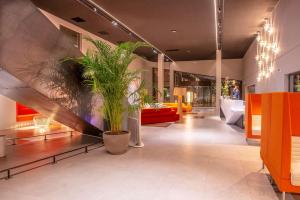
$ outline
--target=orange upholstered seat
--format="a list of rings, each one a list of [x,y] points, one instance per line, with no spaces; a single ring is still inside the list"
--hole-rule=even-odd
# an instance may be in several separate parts
[[[300,166],[292,162],[297,162],[300,160],[296,158],[292,159],[292,151],[294,157],[297,157],[297,149],[292,150],[292,141],[296,139],[298,140],[300,136],[300,93],[272,93],[270,94],[262,94],[262,122],[261,145],[261,149],[260,153],[263,161],[281,192],[287,192],[300,193],[299,174],[299,169],[294,167]]]
[[[182,111],[185,112],[191,112],[192,110],[192,106],[188,104],[182,103]],[[178,103],[163,103],[164,106],[165,104],[165,106],[177,109],[178,105]]]
[[[245,125],[246,137],[249,138],[260,138],[261,132],[261,94],[247,94],[246,97],[246,104],[245,121]]]

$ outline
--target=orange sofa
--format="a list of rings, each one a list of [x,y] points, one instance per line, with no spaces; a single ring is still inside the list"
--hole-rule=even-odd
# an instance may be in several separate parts
[[[261,136],[261,94],[248,94],[247,93],[246,98],[245,124],[246,138],[254,138],[259,139]]]
[[[192,106],[188,104],[182,103],[182,111],[185,112],[191,112],[192,110]],[[162,104],[168,107],[173,108],[177,110],[178,106],[178,103],[164,103]]]
[[[299,120],[300,112],[300,93],[280,93],[262,94],[262,121],[261,144],[261,149],[260,154],[264,164],[266,166],[281,192],[285,192],[300,193],[300,124]]]

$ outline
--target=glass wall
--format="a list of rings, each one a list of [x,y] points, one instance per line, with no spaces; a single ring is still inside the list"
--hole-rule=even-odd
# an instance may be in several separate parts
[[[187,93],[186,97],[183,97],[183,101],[190,104],[194,107],[215,107],[216,101],[216,80],[215,76],[210,76],[178,71],[174,71],[174,87],[183,87],[187,88]],[[157,87],[158,78],[157,73],[157,68],[153,68],[153,96],[157,99],[158,95],[164,95],[164,102],[170,102],[170,73],[169,69],[164,69],[164,90],[163,94],[159,94]],[[230,79],[226,78],[222,78],[222,95],[232,97],[234,88],[238,88],[240,92],[240,97],[242,97],[242,81],[238,80]]]
[[[289,92],[300,92],[300,72],[295,73],[291,74],[289,76]]]
[[[156,101],[158,97],[158,95],[163,95],[164,97],[164,102],[170,102],[170,73],[169,69],[164,69],[164,89],[163,94],[160,94],[158,91],[158,70],[157,68],[153,68],[153,93],[152,93]]]
[[[174,71],[174,87],[186,87],[187,89],[187,97],[185,97],[184,101],[192,104],[192,106],[197,107],[214,107],[216,102],[215,103],[215,99],[216,81],[214,76],[207,76],[203,75],[184,72]]]
[[[242,97],[242,81],[233,79],[226,78],[222,78],[222,86],[221,95],[223,96],[227,96],[231,98],[234,98],[234,94],[233,96],[234,90],[238,90],[239,92],[239,96],[238,100],[240,100]]]

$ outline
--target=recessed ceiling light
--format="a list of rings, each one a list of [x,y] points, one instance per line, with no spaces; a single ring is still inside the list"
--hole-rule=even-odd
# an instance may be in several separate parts
[[[154,54],[157,54],[158,53],[156,49],[154,49],[152,50]]]
[[[171,30],[172,33],[176,33],[178,31],[176,30]]]
[[[98,33],[102,35],[108,35],[110,34],[106,31],[99,31]]]
[[[70,19],[72,19],[72,20],[78,23],[82,22],[86,22],[85,21],[83,18],[79,17],[74,17]]]
[[[164,51],[168,52],[175,52],[180,50],[178,49],[168,49]]]
[[[191,53],[191,50],[186,50],[187,53]]]
[[[119,25],[118,24],[116,21],[112,21],[112,25],[115,26]]]
[[[117,41],[117,44],[121,44],[125,42],[123,41]]]
[[[94,7],[93,10],[95,12],[97,12],[97,8]]]

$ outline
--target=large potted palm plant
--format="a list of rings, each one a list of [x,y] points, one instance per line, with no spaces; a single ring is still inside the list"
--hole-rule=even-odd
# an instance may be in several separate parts
[[[128,148],[130,133],[122,130],[123,115],[128,109],[128,104],[124,103],[126,99],[131,98],[139,98],[137,94],[142,90],[143,84],[141,84],[133,91],[128,90],[130,84],[134,81],[140,79],[140,71],[136,70],[130,70],[128,66],[135,58],[135,54],[133,53],[136,49],[146,45],[141,42],[132,43],[134,42],[127,42],[120,44],[114,48],[104,42],[88,38],[86,39],[94,45],[95,49],[89,51],[79,59],[76,60],[85,67],[83,75],[87,82],[92,88],[94,93],[101,96],[103,100],[103,105],[102,110],[104,118],[108,126],[109,131],[104,131],[103,136],[104,144],[107,151],[112,154],[121,154],[126,152]],[[135,108],[137,108],[138,104],[135,104]],[[137,103],[136,99],[132,101]]]

